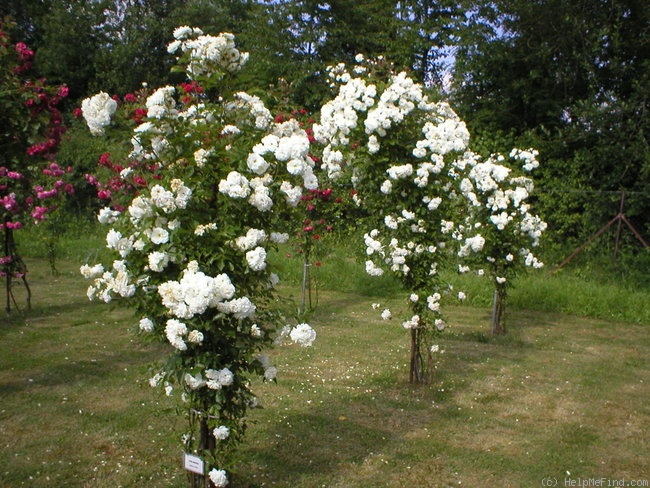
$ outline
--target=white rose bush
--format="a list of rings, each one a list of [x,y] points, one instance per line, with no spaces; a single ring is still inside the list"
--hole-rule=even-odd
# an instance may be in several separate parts
[[[192,480],[193,485],[228,486],[234,449],[244,435],[246,410],[257,401],[249,386],[252,375],[272,382],[278,373],[262,350],[287,340],[306,348],[316,340],[316,332],[308,323],[287,324],[273,290],[279,279],[268,262],[269,251],[299,229],[307,248],[321,237],[314,222],[331,231],[326,218],[315,219],[315,198],[330,202],[333,188],[350,188],[356,216],[364,216],[365,269],[370,276],[393,273],[402,283],[409,314],[399,319],[386,307],[379,314],[384,321],[394,320],[411,334],[410,383],[431,382],[435,355],[442,350],[433,340],[447,327],[441,305],[451,289],[439,272],[463,259],[488,269],[503,299],[518,266],[541,267],[532,251],[546,225],[530,211],[528,200],[534,184],[524,173],[537,167],[536,151],[513,150],[507,158],[497,155],[484,160],[469,150],[469,131],[447,103],[431,100],[423,88],[404,72],[395,73],[382,61],[367,61],[360,55],[351,71],[342,64],[328,69],[336,96],[322,107],[318,121],[307,131],[296,118],[273,117],[260,98],[235,89],[236,75],[249,58],[237,50],[232,34],[206,35],[198,28],[178,27],[168,48],[189,81],[124,97],[123,106],[103,92],[87,99],[81,108],[91,133],[100,136],[115,130],[115,117],[125,110],[132,129],[123,133],[131,151],[128,162],[113,162],[107,153],[100,158],[100,167],[109,171],[108,181],[86,176],[107,203],[97,217],[107,227],[106,246],[115,255],[111,264],[85,264],[80,271],[89,281],[88,298],[106,302],[119,301],[135,308],[140,333],[168,344],[170,355],[148,382],[183,400],[191,427],[183,437],[186,452],[198,455],[208,466]]]
[[[476,266],[478,271],[492,281],[494,288],[493,313],[491,327],[492,334],[505,334],[505,309],[508,290],[517,274],[527,267],[538,269],[544,266],[531,249],[538,248],[541,236],[548,225],[531,211],[530,197],[534,189],[534,181],[527,174],[539,166],[535,149],[522,150],[513,148],[507,157],[501,154],[494,154],[486,159],[472,153],[465,154],[467,172],[460,184],[461,192],[469,204],[466,219],[463,225],[466,236],[457,254],[462,259],[468,259],[468,263],[461,265],[460,271],[466,272],[472,269],[467,264]]]
[[[249,386],[252,375],[274,381],[277,371],[261,351],[286,339],[308,348],[314,341],[317,333],[306,323],[289,326],[277,307],[273,286],[279,281],[266,260],[270,249],[287,238],[285,224],[274,217],[295,207],[304,191],[318,187],[308,136],[294,120],[277,123],[259,98],[229,89],[248,56],[235,48],[233,35],[208,36],[193,27],[176,28],[169,52],[176,54],[190,81],[178,87],[168,86],[156,89],[147,95],[133,129],[124,135],[133,147],[128,162],[116,164],[103,159],[112,174],[110,184],[101,184],[97,178],[88,177],[111,205],[101,210],[97,218],[109,227],[105,243],[115,257],[111,264],[84,264],[80,272],[91,281],[87,297],[105,302],[120,301],[135,309],[141,335],[158,339],[169,346],[170,354],[148,383],[183,399],[191,428],[183,437],[186,452],[199,456],[206,464],[205,472],[192,480],[193,485],[228,486],[233,450],[244,434],[246,410],[257,401]],[[115,129],[111,117],[120,109],[108,95],[100,94],[83,101],[82,110],[91,132],[97,136]],[[218,93],[213,99],[205,93]]]
[[[314,126],[315,139],[324,145],[322,157],[324,171],[334,180],[347,179],[357,191],[355,203],[368,214],[369,229],[363,236],[367,259],[365,265],[368,275],[379,276],[387,272],[395,274],[403,285],[411,314],[400,323],[411,335],[410,383],[426,383],[431,380],[433,356],[440,349],[432,340],[447,327],[441,311],[441,300],[452,291],[440,276],[441,269],[459,258],[486,262],[497,287],[499,324],[503,315],[506,293],[520,261],[535,268],[542,266],[529,249],[538,245],[540,236],[547,225],[531,212],[527,200],[534,187],[532,180],[520,173],[537,167],[536,151],[511,150],[510,158],[521,165],[516,176],[510,168],[497,163],[505,159],[499,155],[484,161],[469,149],[469,133],[465,125],[447,103],[430,101],[422,85],[415,82],[404,72],[394,73],[381,61],[368,61],[358,54],[356,66],[350,71],[343,64],[330,68],[330,76],[338,90],[336,97],[322,108],[320,123]],[[382,320],[390,320],[393,316],[389,309],[381,311]],[[460,291],[455,297],[462,301],[467,296]]]
[[[448,247],[458,239],[458,225],[452,220],[459,197],[457,189],[464,163],[461,157],[468,145],[469,135],[465,125],[446,103],[430,101],[422,86],[403,73],[375,76],[383,67],[379,62],[369,62],[358,56],[358,63],[350,73],[344,65],[331,68],[330,75],[339,88],[337,96],[323,107],[319,123],[314,126],[314,137],[324,145],[322,158],[324,170],[334,179],[348,178],[356,191],[355,201],[368,215],[369,228],[364,237],[367,259],[365,264],[368,275],[379,276],[386,272],[395,274],[403,284],[410,313],[400,324],[411,333],[410,382],[425,383],[431,380],[433,340],[446,326],[439,304],[447,289],[439,274],[439,267],[446,259]],[[381,315],[386,321],[392,317],[390,310],[384,310]]]

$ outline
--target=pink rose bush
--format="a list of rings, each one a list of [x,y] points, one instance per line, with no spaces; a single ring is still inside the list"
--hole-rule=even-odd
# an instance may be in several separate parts
[[[34,52],[23,43],[13,44],[0,23],[0,58],[3,72],[0,78],[0,110],[3,114],[0,123],[0,139],[3,149],[0,155],[0,230],[3,237],[4,253],[0,257],[0,276],[7,278],[7,311],[11,310],[11,278],[22,278],[26,286],[25,274],[27,269],[19,255],[13,233],[27,225],[37,224],[43,221],[62,204],[66,197],[75,191],[70,181],[71,168],[62,168],[56,161],[56,155],[62,136],[66,130],[60,109],[61,102],[68,96],[67,86],[52,87],[43,79],[35,79],[30,76]]]

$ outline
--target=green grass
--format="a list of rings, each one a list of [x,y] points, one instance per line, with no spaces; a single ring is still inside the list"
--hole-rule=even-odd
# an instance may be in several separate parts
[[[624,281],[603,281],[590,277],[584,277],[575,272],[557,272],[551,269],[531,271],[517,278],[506,302],[509,309],[518,310],[534,310],[546,312],[553,312],[604,319],[631,322],[641,324],[650,324],[650,286],[642,286],[636,287]],[[490,283],[486,279],[473,276],[453,276],[448,278],[457,289],[465,291],[468,297],[468,303],[474,306],[489,307],[492,299]]]
[[[650,324],[650,253],[622,255],[618,262],[613,262],[609,256],[594,256],[590,259],[581,256],[559,271],[552,258],[542,270],[530,270],[515,279],[513,288],[509,293],[507,308],[513,310],[533,310],[644,324]],[[396,278],[387,274],[378,278],[368,276],[365,272],[365,256],[358,251],[359,237],[347,236],[333,239],[324,243],[322,255],[315,259],[321,266],[310,266],[310,275],[313,282],[312,300],[317,303],[319,290],[335,290],[378,298],[401,294]],[[492,301],[493,287],[486,277],[478,277],[473,274],[460,275],[443,271],[443,281],[454,286],[454,290],[466,292],[468,305],[490,308]],[[297,287],[301,286],[303,273],[303,257],[293,253],[291,247],[285,245],[269,259],[279,268],[284,282]]]
[[[529,292],[549,297],[531,301],[533,308],[520,308],[513,292],[508,336],[495,338],[488,336],[489,301],[448,308],[450,328],[441,336],[435,381],[432,385],[415,387],[408,384],[408,339],[398,319],[382,322],[370,303],[391,307],[396,317],[405,305],[388,281],[375,288],[363,288],[364,279],[354,269],[356,261],[346,252],[348,273],[335,288],[321,277],[318,305],[309,320],[319,333],[314,348],[285,347],[270,353],[280,372],[277,385],[253,383],[263,408],[250,411],[250,425],[231,487],[329,488],[491,486],[516,487],[540,486],[543,477],[572,478],[647,479],[650,472],[648,429],[650,425],[650,342],[639,309],[627,315],[628,321],[577,316],[574,302],[589,294],[594,285],[574,275],[575,288],[565,288],[568,314],[539,310],[568,283],[565,275],[542,275],[542,281],[563,280],[561,285],[543,284],[531,277]],[[86,301],[84,281],[78,275],[79,261],[60,260],[58,276],[51,276],[46,260],[29,257],[34,310],[0,318],[0,487],[186,487],[178,440],[185,421],[175,413],[176,399],[158,396],[146,383],[149,365],[166,354],[163,346],[142,344],[134,339],[135,320],[127,310]],[[287,278],[282,293],[298,298],[299,288]],[[324,259],[319,272],[340,266]]]
[[[550,256],[543,256],[548,266],[541,270],[531,270],[516,279],[509,295],[507,306],[509,310],[532,310],[644,324],[650,324],[650,253],[641,249],[631,248],[614,260],[608,249],[598,252],[588,249],[559,271],[555,267],[566,255],[555,249]],[[349,234],[335,234],[321,240],[317,255],[312,261],[321,264],[309,266],[312,285],[312,304],[317,306],[321,301],[319,294],[322,290],[334,290],[377,298],[394,296],[400,294],[398,281],[393,276],[371,277],[365,273],[365,258],[362,247],[363,238],[353,232]],[[80,263],[104,261],[109,262],[113,259],[104,246],[105,227],[81,217],[63,225],[56,251],[57,259]],[[298,306],[302,299],[300,290],[303,274],[303,259],[291,245],[283,245],[268,258],[281,276],[283,283],[295,288],[294,298]],[[457,290],[463,290],[468,296],[467,304],[479,307],[491,307],[493,289],[486,278],[443,272],[443,278]],[[48,251],[43,229],[32,227],[16,233],[19,248],[26,258],[46,258]]]

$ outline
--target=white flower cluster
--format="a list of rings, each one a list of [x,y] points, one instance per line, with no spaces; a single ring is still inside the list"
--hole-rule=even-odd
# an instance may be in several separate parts
[[[393,125],[401,123],[408,114],[418,107],[424,110],[428,110],[431,108],[423,91],[422,85],[414,82],[404,71],[392,77],[391,84],[381,94],[376,106],[370,109],[364,122],[365,132],[369,135],[376,134],[381,137],[386,136],[387,132]]]
[[[110,229],[106,236],[107,247],[118,252],[122,258],[126,258],[133,250],[146,251],[147,241],[156,246],[168,243],[170,239],[170,233],[179,227],[180,222],[176,219],[170,221],[165,215],[186,207],[190,199],[192,192],[180,179],[173,179],[170,184],[171,190],[166,189],[160,185],[156,185],[151,188],[149,196],[143,195],[135,196],[127,210],[130,223],[139,230],[125,237],[119,230]],[[168,253],[160,250],[154,250],[147,254],[148,269],[155,272],[162,272],[167,266],[171,259]],[[100,211],[99,221],[105,223],[112,223],[120,216],[119,212],[105,208]]]
[[[231,370],[227,368],[224,368],[219,370],[213,369],[208,369],[204,370],[205,378],[200,372],[193,375],[189,373],[186,373],[183,378],[185,383],[190,389],[195,390],[205,387],[211,390],[220,390],[224,387],[231,386],[234,381],[234,375]]]
[[[237,237],[234,242],[236,248],[242,251],[247,251],[254,248],[260,244],[266,241],[267,235],[265,231],[260,229],[250,228],[244,236]]]
[[[319,142],[328,143],[335,145],[343,145],[349,142],[348,136],[353,129],[357,127],[358,121],[358,112],[365,112],[376,103],[377,90],[375,84],[368,84],[361,78],[348,78],[340,78],[343,82],[336,97],[321,108],[321,114],[320,123],[314,126],[314,135]]]
[[[219,191],[231,198],[245,198],[250,195],[251,190],[249,180],[242,174],[236,171],[232,171],[228,174],[226,179],[219,182]]]
[[[267,254],[265,248],[258,246],[253,249],[247,252],[245,257],[248,265],[253,271],[263,271],[266,267],[266,260]]]
[[[343,165],[355,162],[342,153],[353,136],[359,138],[361,128],[367,138],[366,147],[371,158],[385,147],[389,150],[395,143],[392,138],[393,134],[400,134],[399,127],[408,121],[416,122],[421,129],[408,139],[401,138],[395,150],[406,151],[406,157],[396,160],[392,156],[384,160],[395,162],[382,165],[370,162],[370,171],[383,173],[383,180],[376,190],[381,197],[377,200],[386,212],[383,216],[384,230],[375,229],[363,235],[369,259],[365,262],[366,273],[379,277],[386,269],[407,280],[414,272],[437,276],[438,248],[444,247],[446,239],[461,239],[458,227],[452,222],[430,217],[430,212],[439,211],[444,198],[454,198],[452,182],[458,178],[458,171],[466,166],[461,160],[446,162],[445,157],[452,153],[461,153],[466,150],[469,139],[469,133],[464,123],[445,102],[432,103],[424,93],[423,87],[403,73],[392,76],[383,90],[346,71],[344,66],[340,65],[331,70],[331,74],[341,85],[336,98],[323,107],[320,122],[313,127],[316,140],[326,145],[323,153],[322,166],[330,176],[342,175]],[[421,205],[405,207],[405,195],[417,195]],[[429,300],[429,310],[435,314],[439,313],[439,302]],[[418,322],[412,318],[404,322],[408,328],[417,327]],[[479,246],[476,241],[469,249]],[[385,312],[384,317],[390,317],[390,312]]]
[[[216,390],[232,385],[234,381],[234,374],[228,368],[224,368],[219,370],[210,369],[206,369],[205,373],[206,379],[206,385],[209,389]]]
[[[539,216],[530,214],[527,205],[525,209],[520,207],[521,217],[521,221],[519,227],[520,232],[529,236],[532,247],[537,247],[541,236],[548,226]]]
[[[531,171],[539,166],[539,162],[537,161],[538,151],[534,149],[522,150],[515,148],[510,152],[509,156],[514,159],[522,162],[522,168],[526,171]]]
[[[420,316],[418,315],[413,315],[411,318],[403,322],[402,323],[402,327],[406,329],[417,329],[420,323]]]
[[[97,264],[92,267],[88,265],[83,265],[80,267],[80,271],[83,277],[88,279],[91,278],[96,278],[104,273],[104,266],[101,264]]]
[[[382,236],[379,230],[373,229],[371,232],[364,234],[364,240],[366,247],[366,254],[374,257],[379,260],[379,265],[371,259],[366,261],[365,266],[367,273],[372,276],[380,276],[385,272],[382,266],[386,266],[391,272],[406,276],[410,274],[411,269],[407,262],[409,257],[414,256],[419,258],[429,257],[423,261],[428,263],[429,275],[435,275],[437,267],[435,260],[435,255],[437,251],[437,246],[418,244],[413,240],[407,241],[404,245],[400,245],[400,241],[394,237],[389,237]],[[386,222],[386,226],[390,231],[393,230],[393,222],[402,222],[408,219],[400,218]],[[414,228],[410,228],[411,232],[416,234],[420,231]]]
[[[234,95],[235,100],[226,105],[226,108],[231,111],[243,111],[247,117],[250,117],[254,123],[254,127],[261,130],[269,128],[273,118],[270,112],[259,97],[243,92],[239,92]]]
[[[279,163],[284,163],[287,173],[301,178],[305,189],[316,189],[319,185],[313,171],[314,162],[310,155],[310,140],[305,130],[301,128],[298,122],[292,119],[287,121],[275,124],[273,128],[272,133],[263,138],[261,142],[253,147],[252,153],[249,157],[249,162],[253,159],[264,167],[274,164],[265,161],[267,157],[272,157]]]
[[[469,141],[469,133],[465,124],[445,101],[435,104],[433,111],[434,115],[433,120],[425,123],[422,129],[425,139],[418,141],[413,154],[417,157],[424,157],[425,151],[428,150],[432,153],[431,158],[436,165],[441,161],[436,158],[436,155],[444,155],[453,152],[459,152],[465,150]]]
[[[158,251],[152,251],[147,257],[148,264],[151,271],[156,272],[162,272],[166,268],[169,263],[170,259],[167,253]]]
[[[502,256],[487,256],[488,263],[493,266],[501,262],[510,267],[514,265],[514,255],[519,253],[525,266],[539,268],[544,265],[530,251],[526,246],[536,247],[547,225],[538,216],[531,213],[528,199],[534,188],[533,180],[525,176],[512,176],[514,167],[521,164],[523,171],[530,171],[538,166],[536,150],[522,151],[514,148],[509,155],[515,165],[508,165],[507,158],[497,153],[483,161],[475,154],[467,154],[465,160],[469,169],[459,185],[460,190],[473,209],[470,213],[470,221],[473,214],[486,214],[484,221],[473,225],[474,232],[483,225],[492,226],[497,232],[493,238],[503,241],[502,246],[507,242],[509,247],[503,248]],[[472,252],[481,252],[485,239],[479,234],[467,238],[457,254],[463,258]],[[496,276],[495,280],[501,286],[508,280],[502,276]]]
[[[200,148],[193,153],[194,160],[198,168],[199,167],[203,167],[207,163],[208,159],[212,154],[212,150],[207,150],[203,148]]]
[[[216,305],[218,310],[224,313],[233,315],[234,318],[239,320],[254,317],[256,310],[256,305],[247,297],[242,297],[219,303]]]
[[[216,488],[224,488],[229,484],[228,480],[227,475],[225,470],[219,470],[215,468],[208,473],[209,478]]]
[[[147,117],[155,119],[172,118],[176,117],[178,114],[176,107],[176,101],[174,97],[175,93],[175,88],[171,86],[166,86],[158,89],[149,96],[146,101],[147,113]]]
[[[200,224],[195,227],[194,234],[198,236],[203,236],[209,231],[218,229],[217,228],[217,224],[213,222],[206,224]]]
[[[155,325],[153,321],[149,318],[147,317],[143,317],[139,322],[139,329],[144,332],[151,332],[155,329]]]
[[[280,345],[284,343],[289,339],[294,343],[296,343],[304,347],[310,347],[316,339],[316,332],[308,323],[302,323],[293,327],[290,325],[285,325],[279,332],[274,341],[274,345]]]
[[[111,271],[103,271],[103,266],[97,265],[90,267],[87,265],[81,266],[81,273],[88,278],[94,278],[93,284],[88,287],[87,291],[87,295],[90,300],[97,298],[107,303],[111,301],[115,294],[123,298],[128,298],[133,296],[137,290],[136,283],[132,283],[132,277],[128,270],[124,261],[115,260]]]
[[[121,213],[120,211],[114,210],[109,207],[103,207],[98,213],[97,218],[100,223],[105,224],[110,224],[114,223]]]
[[[235,288],[227,274],[221,274],[215,277],[211,277],[198,270],[198,264],[195,260],[187,264],[180,281],[168,281],[159,285],[158,290],[162,303],[173,316],[180,318],[188,319],[204,312],[210,307],[214,307],[233,297],[235,293]]]
[[[380,138],[388,136],[391,129],[397,126],[416,109],[424,120],[422,127],[423,139],[416,142],[412,155],[417,158],[424,158],[429,152],[432,162],[420,166],[417,181],[420,187],[426,186],[426,176],[430,173],[440,173],[444,162],[438,157],[454,151],[463,151],[467,146],[469,139],[469,133],[464,123],[446,103],[431,103],[423,92],[423,86],[416,83],[403,72],[393,76],[389,86],[378,96],[375,84],[368,84],[361,78],[352,77],[343,71],[345,67],[339,67],[336,71],[337,78],[342,84],[336,97],[322,107],[320,122],[314,125],[314,135],[317,140],[326,146],[323,153],[322,165],[330,177],[335,177],[341,174],[343,155],[335,147],[349,144],[349,134],[358,126],[362,111],[367,113],[362,125],[368,138],[367,147],[370,154],[376,154],[381,148]],[[411,165],[410,172],[390,175],[393,180],[411,175],[414,169]],[[382,193],[390,193],[390,183],[385,183],[382,187]],[[409,171],[405,167],[394,171]]]
[[[274,204],[271,192],[271,186],[274,181],[273,173],[277,173],[277,169],[281,164],[287,178],[297,177],[300,183],[296,185],[285,179],[280,183],[280,192],[284,194],[285,200],[290,206],[296,206],[302,195],[302,188],[313,189],[318,188],[318,180],[314,172],[314,160],[309,156],[310,144],[308,135],[294,119],[285,122],[273,124],[271,131],[257,144],[253,148],[247,159],[248,170],[252,173],[251,178],[237,171],[232,171],[223,179],[219,183],[219,191],[233,199],[247,199],[248,203],[262,212],[267,212],[271,210]]]
[[[169,44],[167,50],[171,55],[179,51],[188,55],[189,61],[185,71],[195,79],[199,76],[207,76],[213,74],[219,69],[224,69],[229,72],[237,72],[248,60],[249,54],[240,52],[235,46],[233,33],[222,33],[217,36],[205,35],[200,29],[183,26],[174,30],[174,40]]]
[[[526,248],[522,248],[520,251],[521,256],[524,258],[524,264],[527,266],[537,269],[544,267],[544,263],[540,261]]]
[[[427,297],[427,306],[431,311],[438,312],[440,311],[440,303],[441,295],[437,292]]]
[[[466,238],[464,243],[458,252],[458,256],[463,257],[469,256],[471,252],[476,253],[480,252],[483,248],[485,244],[485,239],[479,234],[472,237]]]
[[[104,92],[101,92],[91,97],[83,100],[81,106],[82,114],[89,128],[90,132],[94,135],[100,135],[104,134],[104,128],[110,124],[112,115],[114,114],[117,108],[117,102]]]
[[[186,208],[192,194],[192,190],[188,187],[179,179],[172,179],[169,190],[160,185],[154,185],[150,190],[149,197],[139,195],[134,198],[129,206],[128,211],[132,223],[136,225],[143,219],[156,215],[155,209],[159,209],[164,214],[171,214],[177,210]]]
[[[230,433],[230,429],[227,427],[222,425],[213,429],[213,436],[218,440],[225,440],[229,437]]]
[[[175,319],[169,319],[166,324],[165,331],[166,336],[170,344],[177,349],[183,351],[187,349],[187,345],[184,340],[184,336],[188,333],[188,330],[186,324]]]
[[[316,332],[308,323],[302,323],[297,325],[292,329],[290,333],[290,337],[293,342],[298,344],[303,347],[308,347],[312,345],[316,338]]]

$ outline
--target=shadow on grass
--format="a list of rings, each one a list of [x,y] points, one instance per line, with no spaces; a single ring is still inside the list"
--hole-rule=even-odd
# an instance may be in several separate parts
[[[299,480],[304,477],[310,478],[316,471],[319,478],[327,477],[327,473],[339,470],[342,463],[359,462],[374,450],[381,450],[384,445],[389,442],[390,432],[363,424],[344,416],[333,417],[327,409],[314,409],[313,412],[292,415],[290,421],[283,424],[279,423],[266,431],[267,437],[275,440],[272,445],[264,449],[254,451],[252,457],[257,465],[282,466],[282,472],[269,471],[265,473],[281,484]],[[249,476],[245,477],[250,481]]]
[[[31,389],[41,387],[46,388],[59,385],[72,385],[76,383],[84,384],[104,379],[115,372],[115,364],[110,360],[101,361],[91,360],[78,360],[73,362],[69,361],[52,364],[31,371],[31,377],[26,380],[22,378],[0,383],[0,397],[4,395],[9,395]]]

